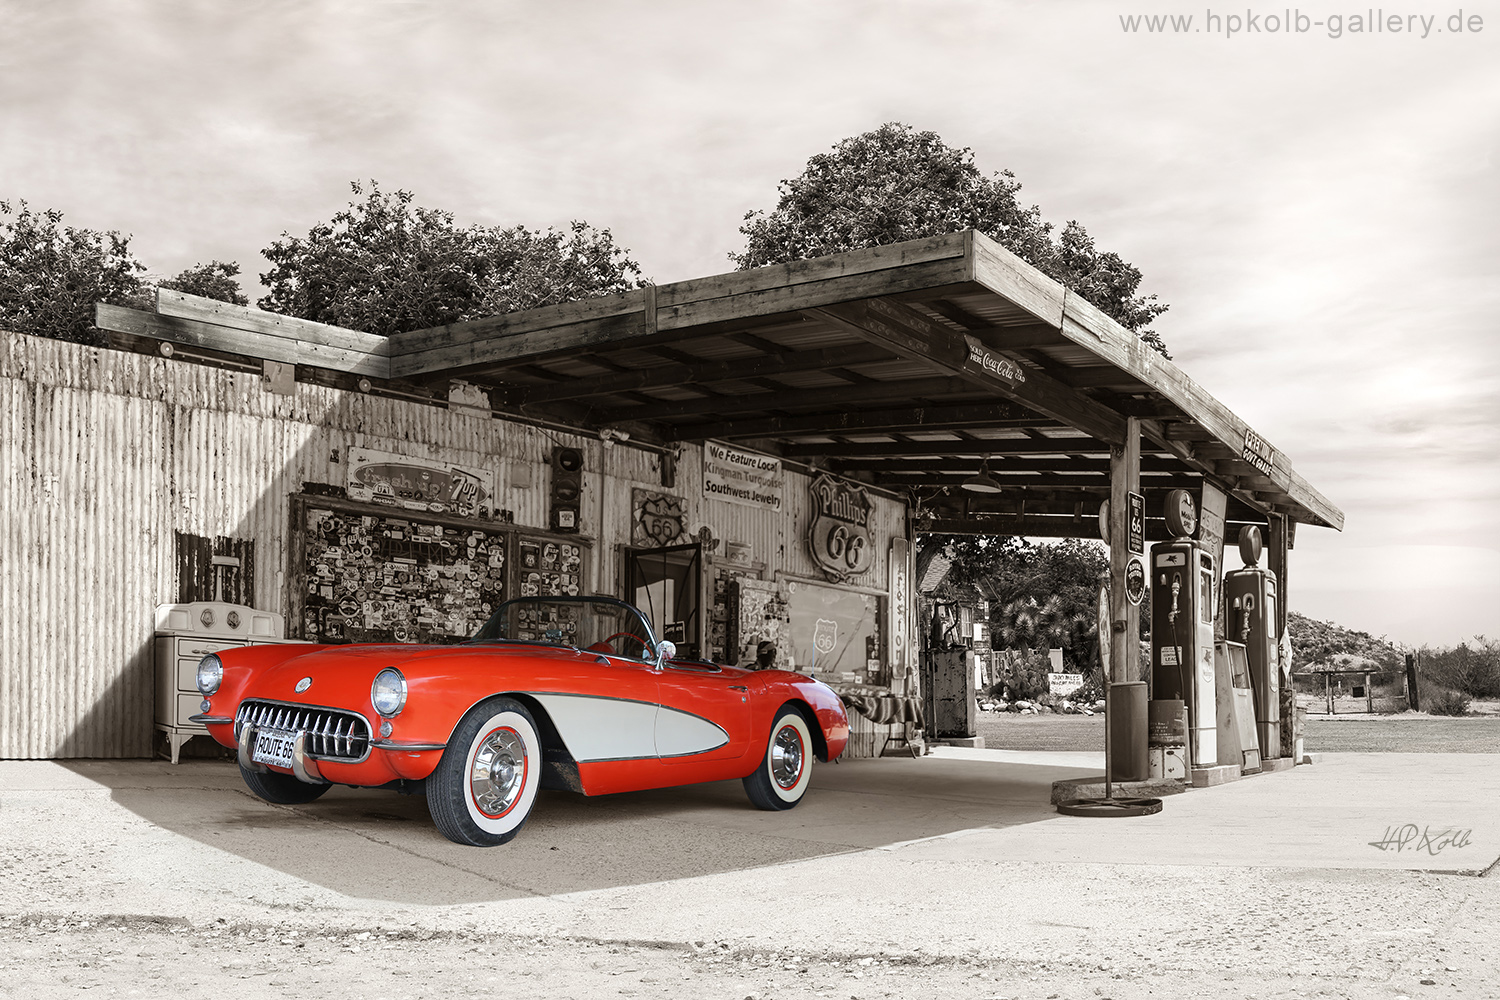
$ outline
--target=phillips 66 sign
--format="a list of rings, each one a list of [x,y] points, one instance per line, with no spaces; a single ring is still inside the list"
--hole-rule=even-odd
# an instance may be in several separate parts
[[[808,538],[809,549],[814,562],[834,581],[841,582],[851,576],[867,572],[873,560],[873,541],[870,523],[872,504],[867,492],[863,489],[824,473],[810,484],[813,511]]]

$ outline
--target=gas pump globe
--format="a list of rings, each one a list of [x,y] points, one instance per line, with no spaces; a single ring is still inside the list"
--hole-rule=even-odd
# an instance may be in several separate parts
[[[1168,492],[1164,513],[1171,540],[1157,543],[1151,549],[1152,617],[1151,621],[1152,677],[1152,700],[1181,700],[1187,708],[1188,745],[1192,767],[1205,767],[1217,764],[1215,668],[1213,623],[1214,611],[1214,558],[1190,536],[1197,528],[1196,509],[1189,491],[1175,490]]]
[[[1256,719],[1256,730],[1262,759],[1279,759],[1281,742],[1277,618],[1277,578],[1273,572],[1257,565],[1263,547],[1258,527],[1249,524],[1241,530],[1239,541],[1240,553],[1245,565],[1242,569],[1226,573],[1224,582],[1227,611],[1225,630],[1227,639],[1245,644],[1250,671]]]

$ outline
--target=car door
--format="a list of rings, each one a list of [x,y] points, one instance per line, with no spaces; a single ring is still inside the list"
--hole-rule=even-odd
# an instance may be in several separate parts
[[[746,672],[704,664],[675,664],[669,661],[658,674],[658,692],[660,704],[655,727],[657,750],[665,765],[699,761],[738,758],[745,753],[751,736],[749,694]]]
[[[629,658],[585,652],[558,661],[552,673],[539,669],[529,686],[534,697],[547,711],[574,760],[582,764],[594,762],[637,761],[643,766],[656,766],[655,723],[659,705],[658,674],[653,664]]]

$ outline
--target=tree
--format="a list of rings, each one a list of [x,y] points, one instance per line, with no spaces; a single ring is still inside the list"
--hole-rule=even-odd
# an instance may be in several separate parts
[[[186,269],[173,278],[159,282],[160,287],[238,305],[249,305],[249,300],[242,292],[236,276],[240,274],[240,266],[234,262],[222,262],[215,260],[208,264],[198,264]]]
[[[62,225],[63,215],[59,210],[32,211],[24,200],[15,205],[0,200],[0,329],[101,346],[106,339],[94,326],[95,305],[100,302],[118,305],[134,304],[143,287],[140,275],[146,269],[129,250],[129,236],[113,231],[103,232]]]
[[[383,335],[469,320],[488,315],[627,290],[639,284],[640,266],[615,244],[611,233],[575,221],[567,232],[457,225],[451,212],[417,206],[410,191],[382,192],[374,181],[367,191],[356,181],[350,185],[357,198],[328,222],[315,225],[304,239],[285,233],[262,252],[273,267],[259,277],[270,291],[256,303],[263,309]]]
[[[1099,543],[1069,538],[1055,543],[1037,544],[1023,538],[931,534],[918,536],[918,552],[938,549],[953,562],[944,583],[949,590],[933,595],[942,599],[970,592],[989,600],[992,643],[996,648],[1063,648],[1065,660],[1078,672],[1086,673],[1097,667],[1097,602],[1100,579],[1108,567],[1107,553]]]
[[[972,150],[951,148],[937,135],[894,122],[834,145],[832,152],[812,156],[802,174],[779,185],[780,198],[773,212],[749,211],[740,230],[746,237],[746,251],[729,255],[742,270],[970,229],[980,230],[1086,299],[1168,358],[1165,342],[1147,326],[1169,307],[1152,296],[1136,295],[1143,275],[1113,252],[1100,252],[1082,225],[1070,220],[1056,239],[1036,206],[1022,207],[1015,197],[1021,186],[1008,169],[987,177],[975,165]]]

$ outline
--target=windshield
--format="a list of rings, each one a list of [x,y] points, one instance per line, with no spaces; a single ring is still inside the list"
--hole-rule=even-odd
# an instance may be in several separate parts
[[[469,642],[523,641],[574,648],[645,661],[654,661],[657,655],[656,642],[647,621],[638,610],[622,601],[600,597],[582,598],[526,597],[502,603]]]

